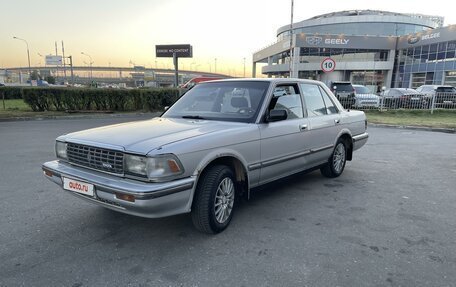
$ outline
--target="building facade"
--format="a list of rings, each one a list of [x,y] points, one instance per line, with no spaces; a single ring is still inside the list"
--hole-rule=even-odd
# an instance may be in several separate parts
[[[349,81],[353,83],[366,85],[374,92],[378,91],[382,86],[393,87],[411,87],[422,82],[429,83],[432,76],[432,83],[442,83],[454,81],[454,42],[456,38],[456,26],[440,27],[443,22],[443,17],[411,14],[403,14],[380,11],[363,10],[361,11],[344,11],[317,16],[293,25],[292,37],[290,40],[290,25],[282,27],[277,31],[277,42],[253,54],[253,76],[256,76],[257,65],[262,64],[261,73],[270,77],[294,77],[319,80],[329,84],[334,81]],[[329,57],[335,62],[335,71],[323,72],[322,62]],[[432,64],[437,61],[444,62],[443,64]]]

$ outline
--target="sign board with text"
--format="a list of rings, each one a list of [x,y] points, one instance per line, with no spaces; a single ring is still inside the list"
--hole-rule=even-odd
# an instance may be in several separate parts
[[[177,57],[185,57],[190,58],[193,56],[192,51],[192,46],[188,44],[178,44],[174,45],[156,45],[156,57],[173,57],[174,53]]]
[[[53,65],[58,66],[63,64],[62,57],[63,56],[47,55],[46,54],[45,59],[46,65],[53,66]]]

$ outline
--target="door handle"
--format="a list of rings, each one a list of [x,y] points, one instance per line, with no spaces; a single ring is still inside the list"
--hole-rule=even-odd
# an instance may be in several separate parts
[[[340,119],[336,119],[334,120],[335,124],[339,124],[340,123]]]
[[[308,126],[306,125],[308,124],[302,124],[300,125],[299,126],[300,130],[306,130]]]

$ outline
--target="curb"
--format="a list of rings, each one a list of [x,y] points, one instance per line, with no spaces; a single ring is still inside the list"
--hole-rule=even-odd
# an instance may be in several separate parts
[[[153,113],[127,113],[117,114],[113,113],[109,114],[83,114],[73,115],[51,116],[29,117],[0,118],[0,122],[30,121],[55,120],[82,119],[95,119],[112,118],[116,118],[143,117],[154,117],[159,116],[162,112],[155,112]],[[456,132],[456,128],[437,128],[417,126],[399,125],[368,123],[368,126],[385,128],[406,129],[424,131],[440,132],[444,133],[455,134]]]
[[[398,125],[385,124],[369,123],[368,122],[368,126],[379,127],[386,128],[405,129],[415,130],[424,131],[440,132],[444,133],[448,133],[452,134],[456,133],[456,129],[454,128],[437,128],[418,126]]]
[[[161,114],[161,112],[156,112],[154,113],[127,113],[117,114],[113,113],[89,114],[67,115],[58,115],[54,116],[50,115],[48,116],[26,117],[0,118],[0,122],[5,122],[26,121],[32,121],[53,120],[57,120],[80,119],[92,119],[115,118],[123,118],[143,116],[145,117],[148,116],[153,117],[157,116]]]

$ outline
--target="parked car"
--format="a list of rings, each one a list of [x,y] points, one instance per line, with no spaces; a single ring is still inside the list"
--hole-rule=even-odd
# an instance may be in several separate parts
[[[380,102],[380,98],[379,96],[374,94],[366,87],[362,85],[352,85],[355,90],[355,102],[354,107],[357,108],[375,107],[379,107]]]
[[[429,103],[426,97],[422,94],[413,89],[407,88],[392,88],[386,90],[382,93],[383,101],[383,106],[391,108],[416,108],[414,109],[428,108]]]
[[[343,106],[345,108],[352,108],[355,104],[356,100],[355,95],[355,90],[351,83],[349,82],[332,82],[331,86],[331,90]]]
[[[432,104],[433,99],[435,96],[434,103],[435,107],[453,107],[456,103],[456,88],[452,86],[448,85],[423,85],[416,89],[419,92],[425,95],[428,100],[428,102]]]
[[[57,160],[46,162],[42,167],[45,176],[76,197],[116,211],[143,217],[155,218],[190,212],[196,229],[209,233],[217,233],[225,229],[232,220],[234,203],[244,194],[248,196],[251,189],[295,173],[319,168],[324,176],[332,178],[342,174],[347,160],[352,160],[354,151],[362,147],[368,139],[366,116],[362,111],[346,111],[323,83],[309,80],[285,79],[245,79],[212,81],[199,84],[185,94],[161,116],[150,120],[120,124],[71,133],[57,137],[55,145]]]

